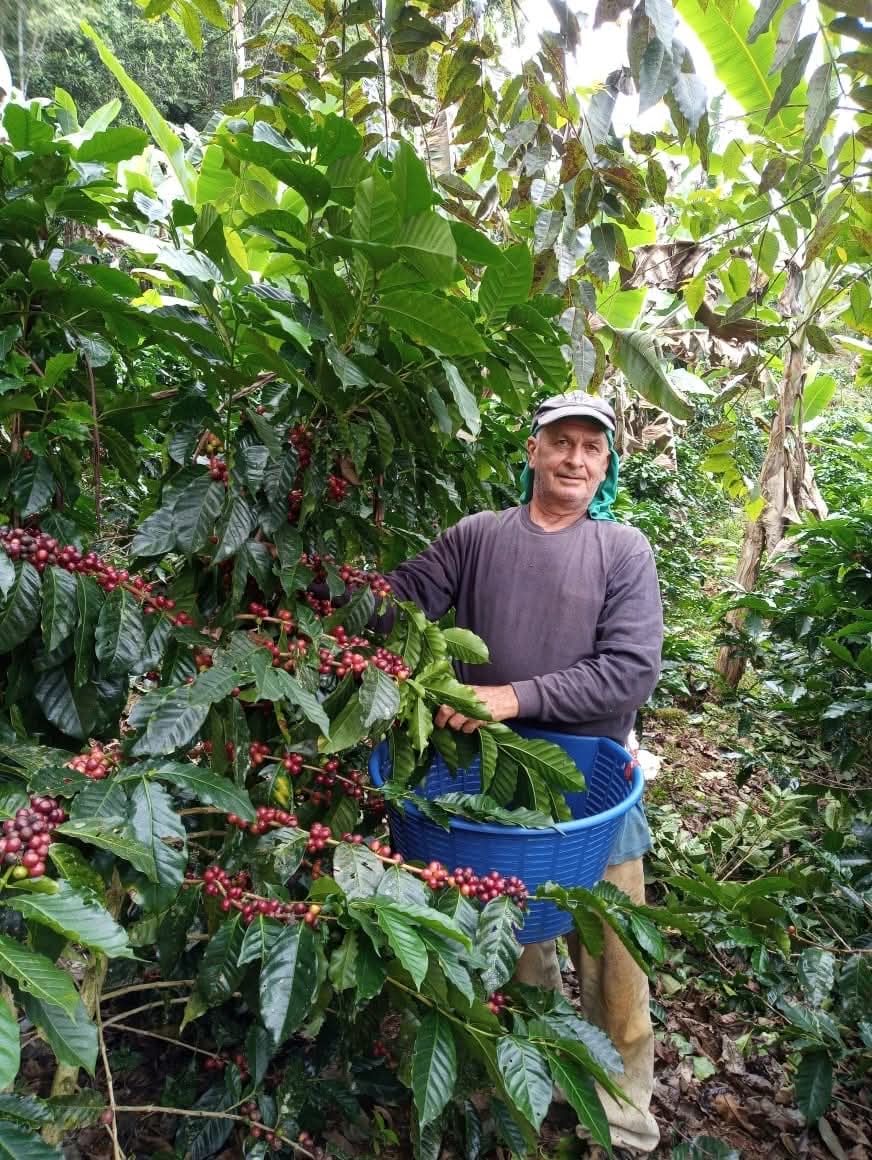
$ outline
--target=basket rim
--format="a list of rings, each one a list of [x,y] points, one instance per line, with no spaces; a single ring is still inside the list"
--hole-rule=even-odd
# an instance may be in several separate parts
[[[460,818],[452,818],[448,829],[463,833],[530,839],[557,834],[564,836],[574,835],[610,822],[628,812],[640,801],[644,790],[645,780],[641,767],[629,752],[611,738],[583,736],[584,740],[601,742],[625,755],[627,762],[633,762],[633,779],[631,791],[622,801],[606,810],[588,817],[564,822],[555,822],[553,827],[531,828],[490,823],[468,821]],[[387,752],[387,741],[382,741],[373,752],[369,760],[369,769],[374,785],[381,786],[386,780],[382,773],[381,766],[382,755]],[[404,802],[402,811],[413,819],[429,822],[425,815],[410,802]],[[558,735],[542,730],[527,728],[524,733],[552,739]],[[390,809],[397,810],[397,805],[390,805]],[[560,736],[569,737],[575,735],[561,734]]]

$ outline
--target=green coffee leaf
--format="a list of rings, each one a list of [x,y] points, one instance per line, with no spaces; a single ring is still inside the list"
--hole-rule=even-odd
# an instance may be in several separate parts
[[[64,879],[53,882],[55,889],[50,892],[46,891],[47,882],[39,882],[39,891],[29,892],[21,883],[16,890],[7,892],[4,901],[6,905],[22,914],[26,919],[43,924],[72,941],[101,952],[111,958],[131,957],[127,934],[106,909],[86,893],[78,890]]]
[[[438,1011],[429,1011],[422,1020],[417,1033],[412,1054],[411,1085],[420,1124],[424,1126],[437,1118],[452,1097],[457,1078],[457,1052],[451,1025]]]
[[[80,999],[70,975],[58,968],[45,957],[29,950],[8,936],[0,935],[0,972],[16,981],[23,990],[36,997],[50,1003],[56,1003],[72,1015]]]
[[[41,1036],[53,1051],[59,1063],[72,1067],[83,1067],[90,1075],[94,1076],[98,1049],[97,1027],[88,1015],[82,1001],[78,999],[72,1014],[57,1004],[45,1001],[30,995],[23,995],[22,1000],[26,1015],[37,1028]]]

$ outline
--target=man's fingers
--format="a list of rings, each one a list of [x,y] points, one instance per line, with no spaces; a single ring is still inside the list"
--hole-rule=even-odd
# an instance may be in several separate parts
[[[459,727],[461,731],[468,734],[476,731],[485,723],[479,719],[465,718],[463,724]]]
[[[434,721],[435,726],[440,728],[446,727],[450,718],[454,715],[454,710],[450,706],[442,704],[439,708],[435,716]]]

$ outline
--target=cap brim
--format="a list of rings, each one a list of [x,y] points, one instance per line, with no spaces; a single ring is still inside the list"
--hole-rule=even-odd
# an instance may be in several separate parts
[[[594,421],[611,432],[615,433],[615,423],[610,417],[592,407],[576,404],[572,404],[565,407],[556,408],[537,418],[537,426],[541,427],[566,418],[579,418]]]

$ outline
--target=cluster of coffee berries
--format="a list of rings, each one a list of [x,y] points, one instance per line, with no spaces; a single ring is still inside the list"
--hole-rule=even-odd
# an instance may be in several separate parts
[[[316,597],[312,592],[306,591],[304,594],[304,598],[307,604],[316,616],[323,618],[331,615],[335,610],[333,604],[329,599]]]
[[[378,597],[387,597],[392,591],[390,584],[381,574],[363,570],[344,563],[339,569],[339,576],[347,586],[356,587],[368,584],[373,592]]]
[[[340,768],[340,764],[337,758],[330,758],[324,762],[320,772],[315,775],[314,784],[327,788],[332,787],[335,782],[335,775],[339,773]]]
[[[151,590],[151,586],[138,577],[131,579],[128,571],[116,569],[93,552],[84,552],[72,546],[61,546],[56,539],[35,529],[1,526],[0,531],[0,543],[12,561],[25,560],[41,572],[49,565],[56,565],[68,571],[91,575],[107,591],[111,591],[120,584],[129,582],[138,595]]]
[[[298,453],[298,464],[301,471],[309,467],[311,463],[311,439],[310,434],[303,424],[299,424],[291,429],[288,437],[290,444],[296,448]]]
[[[250,1075],[250,1071],[246,1057],[243,1052],[236,1052],[232,1054],[223,1050],[214,1055],[207,1057],[203,1065],[205,1070],[223,1072],[229,1062],[233,1062],[239,1070],[242,1080],[246,1081]]]
[[[363,835],[349,832],[344,832],[341,836],[341,841],[357,845],[363,844],[364,840]]]
[[[285,827],[297,828],[298,824],[297,816],[275,807],[259,806],[256,811],[256,820],[250,823],[234,814],[228,814],[227,819],[229,824],[256,836],[263,834],[274,828]]]
[[[248,612],[253,615],[259,618],[269,617],[269,607],[253,601],[248,604]]]
[[[308,853],[315,853],[325,848],[332,835],[330,827],[314,821],[309,830],[309,837],[306,848]]]
[[[442,864],[436,861],[431,861],[422,872],[422,878],[426,885],[431,889],[435,891],[440,889],[445,886],[449,877],[449,872]]]
[[[296,921],[292,906],[274,898],[262,898],[250,892],[250,878],[247,872],[243,871],[233,877],[220,866],[212,864],[203,873],[204,892],[208,895],[221,898],[220,908],[227,914],[232,910],[238,911],[244,924],[249,926],[258,915],[287,922]],[[196,881],[196,878],[186,878],[186,881]]]
[[[266,743],[259,741],[253,741],[249,748],[249,757],[252,765],[256,767],[262,764],[266,757],[270,756],[270,748]]]
[[[298,776],[302,773],[304,765],[304,756],[299,753],[295,753],[287,752],[282,759],[282,764],[285,770],[292,776]]]
[[[524,883],[516,876],[504,877],[495,871],[480,877],[469,867],[455,869],[445,882],[449,886],[456,886],[464,897],[474,898],[484,904],[503,895],[511,897],[521,909],[526,905],[527,893]]]
[[[287,495],[288,507],[287,522],[294,524],[298,522],[301,510],[303,498],[303,491],[299,488],[294,488]]]
[[[331,501],[338,503],[343,501],[347,497],[348,486],[347,482],[341,477],[330,473],[327,483],[328,496]]]
[[[314,928],[318,926],[320,919],[322,908],[319,904],[310,904],[303,902],[299,902],[293,904],[290,908],[295,918]]]
[[[211,455],[208,462],[210,478],[214,481],[221,482],[227,487],[229,479],[229,469],[227,463],[217,456]]]
[[[103,780],[118,763],[118,759],[112,754],[105,751],[98,743],[94,743],[87,752],[76,756],[66,763],[66,767],[76,770],[91,780]]]
[[[213,656],[211,652],[207,650],[194,650],[193,659],[198,671],[202,672],[213,666]]]
[[[502,992],[496,991],[488,997],[487,1004],[493,1014],[498,1016],[506,1006],[507,1000],[506,996]]]
[[[411,672],[402,657],[382,647],[378,647],[373,655],[371,662],[373,666],[380,669],[388,675],[393,676],[399,681],[404,681],[410,676]]]
[[[208,455],[212,456],[223,450],[223,443],[220,437],[210,431],[206,431],[203,438],[202,450]]]
[[[348,770],[342,785],[343,790],[346,796],[358,801],[363,800],[367,783],[367,778],[365,773],[360,770]]]
[[[3,821],[0,842],[0,855],[3,865],[16,868],[12,871],[12,878],[38,878],[45,874],[48,851],[52,841],[51,830],[66,820],[67,815],[55,798],[31,795],[29,806],[18,809],[13,817]]]
[[[373,1045],[372,1052],[373,1056],[384,1060],[387,1067],[394,1067],[397,1063],[387,1046],[381,1039],[377,1039]]]
[[[373,853],[380,857],[391,861],[398,865],[402,864],[404,860],[401,854],[393,851],[389,845],[380,843],[377,839],[373,839],[368,844]]]
[[[70,545],[61,546],[55,538],[37,530],[7,526],[0,527],[0,543],[12,561],[26,560],[41,573],[50,565],[55,565],[69,572],[91,576],[108,593],[121,586],[142,603],[144,613],[149,614],[159,611],[173,611],[176,602],[166,597],[153,595],[154,584],[145,581],[141,576],[131,576],[126,569],[117,569],[92,551],[84,552]],[[171,620],[175,626],[192,625],[194,620],[186,613],[180,612]]]

